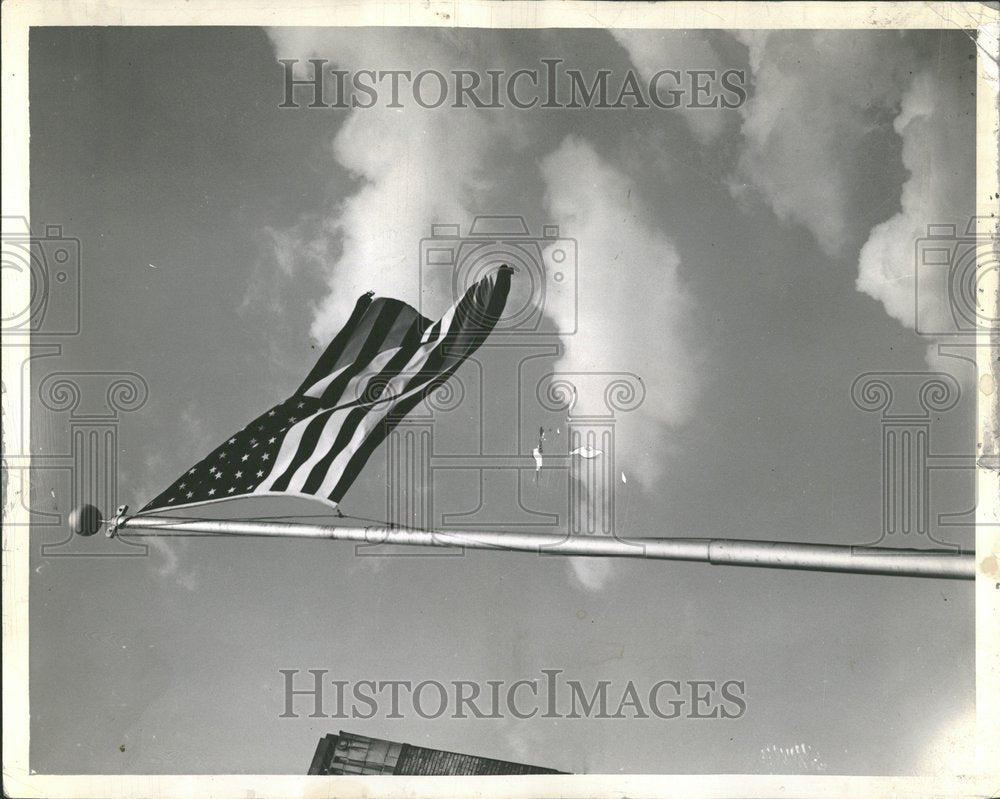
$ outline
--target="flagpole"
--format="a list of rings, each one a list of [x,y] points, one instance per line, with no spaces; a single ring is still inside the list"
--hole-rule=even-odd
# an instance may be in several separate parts
[[[369,544],[484,549],[567,556],[600,557],[621,557],[814,571],[970,580],[975,578],[974,553],[953,550],[927,550],[715,538],[652,538],[624,540],[606,536],[571,536],[563,534],[457,530],[437,531],[385,526],[338,526],[276,521],[195,519],[145,515],[127,516],[127,506],[120,507],[116,516],[106,522],[108,537],[200,536],[233,536],[338,540]]]

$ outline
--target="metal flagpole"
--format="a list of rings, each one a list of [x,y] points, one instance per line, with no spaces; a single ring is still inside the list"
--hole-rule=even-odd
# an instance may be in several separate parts
[[[974,553],[958,551],[906,549],[731,539],[655,538],[623,540],[615,538],[532,533],[475,531],[435,531],[380,526],[354,527],[253,520],[188,519],[157,516],[127,516],[127,506],[122,506],[108,522],[107,536],[232,536],[325,539],[365,543],[503,550],[567,556],[622,557],[701,562],[713,564],[801,570],[970,580],[975,578]]]

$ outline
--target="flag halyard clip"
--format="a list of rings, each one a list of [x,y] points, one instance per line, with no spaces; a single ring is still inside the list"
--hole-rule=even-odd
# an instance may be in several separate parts
[[[108,521],[108,528],[106,532],[106,538],[114,538],[118,529],[129,506],[124,504],[119,506],[114,517]]]

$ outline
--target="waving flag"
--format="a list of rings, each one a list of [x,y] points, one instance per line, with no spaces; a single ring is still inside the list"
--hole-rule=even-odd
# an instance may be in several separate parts
[[[336,506],[375,450],[401,418],[456,371],[481,344],[500,319],[509,293],[511,269],[505,266],[476,283],[439,321],[433,323],[407,304],[391,298],[360,297],[346,326],[339,332],[296,392],[227,439],[143,508],[142,512],[177,508],[245,496],[274,495],[308,496]]]

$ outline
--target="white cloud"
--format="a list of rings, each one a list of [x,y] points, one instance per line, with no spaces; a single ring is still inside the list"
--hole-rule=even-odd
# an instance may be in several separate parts
[[[521,145],[520,120],[510,114],[494,115],[472,108],[421,108],[409,100],[399,109],[383,105],[350,111],[333,139],[332,156],[361,183],[338,206],[327,209],[323,230],[329,242],[327,280],[331,292],[318,302],[312,327],[313,336],[324,343],[343,325],[358,296],[369,290],[401,299],[419,308],[419,241],[430,235],[432,223],[467,223],[500,185],[504,171],[492,168],[498,158]],[[451,63],[456,51],[443,46],[437,31],[401,31],[307,30],[278,28],[270,32],[278,58],[329,58],[340,69],[357,70],[372,67],[373,60],[386,68],[416,63],[445,73],[468,64]],[[430,315],[444,311],[452,297],[440,295],[421,308]],[[315,258],[316,239],[308,243]],[[331,120],[340,120],[339,112],[331,112]]]
[[[669,435],[669,427],[683,423],[692,415],[701,385],[700,363],[692,339],[694,307],[678,276],[680,260],[674,246],[652,218],[647,217],[633,181],[601,158],[588,143],[570,136],[542,164],[551,218],[576,238],[578,247],[578,332],[563,337],[564,353],[557,366],[559,371],[591,373],[626,372],[639,376],[646,398],[636,410],[616,412],[614,455],[617,464],[626,465],[642,484],[650,485],[664,474],[667,456],[664,437]],[[603,558],[570,558],[567,568],[576,585],[590,591],[603,590],[619,572],[622,564]],[[573,414],[611,411],[605,404],[604,381],[581,380],[574,398]],[[562,305],[547,309],[563,330],[568,329],[574,309],[566,304],[573,295],[562,295]],[[584,480],[601,479],[588,472],[581,474],[581,514],[592,506],[582,496],[598,489]],[[602,490],[615,491],[615,480]]]
[[[148,543],[153,551],[159,556],[156,562],[155,568],[157,576],[163,579],[172,579],[181,587],[189,591],[195,590],[198,585],[198,581],[195,569],[181,562],[187,549],[187,544],[178,540],[167,540],[163,538],[149,537],[143,539],[143,543]]]
[[[646,399],[636,412],[619,412],[616,422],[616,462],[640,465],[644,480],[654,479],[661,471],[660,425],[680,425],[693,413],[701,382],[700,366],[693,342],[694,304],[678,278],[679,255],[654,218],[647,217],[637,189],[627,176],[602,159],[589,144],[571,135],[542,164],[549,213],[562,230],[571,231],[578,244],[577,312],[580,323],[577,333],[563,337],[565,349],[559,370],[575,372],[629,372],[641,377]],[[586,396],[587,386],[582,385],[574,412],[586,412],[586,407],[604,402],[604,396]],[[548,309],[565,330],[573,309],[565,305]]]
[[[850,216],[866,183],[859,156],[867,149],[866,137],[877,131],[886,112],[896,107],[913,57],[908,45],[899,36],[864,34],[854,31],[742,33],[738,37],[746,44],[753,75],[749,99],[742,108],[744,145],[732,185],[738,194],[744,190],[743,182],[760,193],[782,221],[806,226],[827,256],[842,255],[845,242],[851,234]]]
[[[615,572],[614,565],[611,559],[607,558],[587,557],[568,557],[567,562],[567,567],[570,575],[575,583],[581,588],[591,591],[601,591],[607,586]]]
[[[714,48],[705,38],[705,32],[614,29],[610,32],[627,51],[631,61],[644,80],[648,82],[661,70],[681,65],[684,70],[714,70],[719,77],[728,68]],[[722,108],[687,108],[686,103],[676,110],[683,118],[699,141],[706,144],[715,140],[723,132],[728,119],[732,117],[732,111]]]
[[[915,49],[920,44],[910,35],[846,31],[739,33],[747,47],[754,80],[750,97],[742,110],[744,145],[736,175],[730,181],[731,194],[745,204],[752,189],[760,193],[781,220],[806,226],[828,257],[848,255],[848,245],[860,247],[856,288],[882,303],[887,314],[912,329],[918,302],[922,331],[944,331],[953,327],[946,284],[940,270],[916,269],[918,240],[927,235],[928,225],[954,225],[961,235],[974,208],[974,102],[971,96],[973,69],[964,52],[950,50],[936,58],[933,68],[917,71]],[[861,167],[876,142],[892,147],[894,133],[907,174],[899,198],[900,210],[871,229],[864,241],[872,216],[859,225],[857,207],[868,201],[868,177]],[[943,363],[931,346],[927,360],[933,368],[954,369],[953,363]],[[888,114],[895,116],[889,133]]]
[[[941,274],[925,268],[915,273],[917,241],[927,235],[928,224],[955,224],[960,235],[964,231],[972,205],[975,182],[974,161],[968,148],[972,135],[968,98],[950,81],[943,79],[940,71],[918,73],[905,95],[893,128],[902,140],[902,159],[910,175],[902,188],[900,212],[874,228],[860,252],[857,288],[881,302],[888,314],[908,327],[914,327],[916,300],[920,305],[921,329],[943,331],[952,327],[945,281],[940,280]],[[919,287],[915,283],[915,274],[919,277]],[[965,209],[965,221],[959,216]]]
[[[193,591],[198,586],[197,567],[187,560],[188,541],[182,538],[168,538],[151,536],[135,540],[139,543],[148,544],[153,555],[149,562],[152,569],[160,579],[173,581],[186,590]],[[144,504],[157,496],[181,468],[186,468],[186,464],[182,464],[175,458],[172,465],[159,451],[146,456],[143,465],[145,478],[136,489],[136,496],[141,497]],[[215,438],[204,419],[197,413],[194,404],[190,404],[181,411],[178,428],[181,432],[176,451],[182,457],[200,455],[204,450],[206,442]]]

